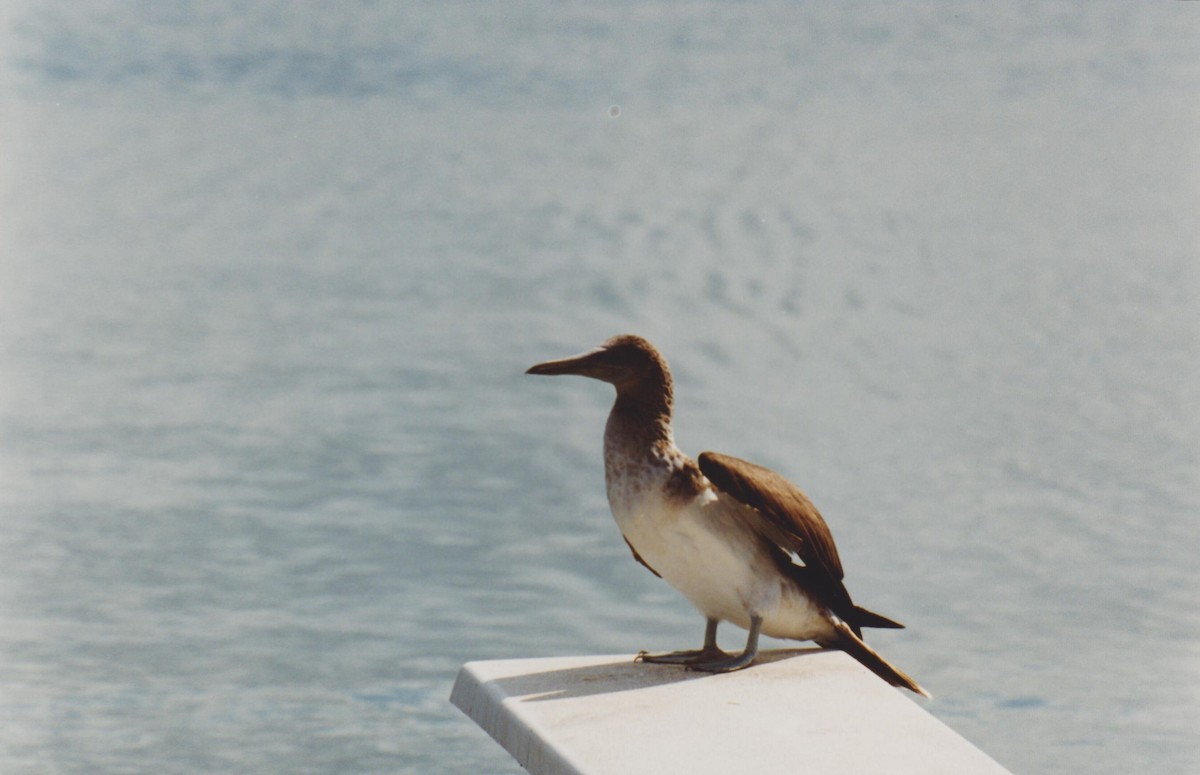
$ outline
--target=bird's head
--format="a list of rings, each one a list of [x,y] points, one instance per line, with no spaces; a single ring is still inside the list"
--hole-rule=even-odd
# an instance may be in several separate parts
[[[588,377],[613,384],[619,390],[648,383],[670,386],[670,377],[666,362],[650,342],[639,336],[626,334],[612,337],[596,348],[572,357],[540,363],[529,368],[525,373],[539,375],[576,375]]]

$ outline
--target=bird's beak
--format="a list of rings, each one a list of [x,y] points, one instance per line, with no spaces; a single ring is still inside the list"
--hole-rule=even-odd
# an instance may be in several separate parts
[[[578,355],[563,359],[544,362],[532,366],[526,370],[525,374],[542,375],[576,375],[600,378],[601,365],[597,361],[597,356],[604,351],[603,348],[597,348]]]

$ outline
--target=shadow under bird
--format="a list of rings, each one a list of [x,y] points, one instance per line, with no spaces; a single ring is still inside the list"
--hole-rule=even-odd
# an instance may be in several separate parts
[[[844,573],[832,535],[818,510],[800,490],[774,471],[733,457],[705,451],[694,461],[675,446],[672,432],[673,382],[666,361],[648,341],[632,334],[613,337],[597,348],[574,357],[537,364],[525,372],[532,375],[581,375],[614,384],[617,396],[605,428],[604,454],[607,495],[614,518],[635,559],[684,595],[708,620],[702,649],[657,655],[639,654],[642,662],[678,664],[706,672],[729,672],[749,666],[757,656],[759,635],[815,642],[822,647],[842,649],[888,683],[928,697],[929,693],[863,642],[861,627],[902,628],[901,624],[854,604],[843,582]],[[727,654],[716,645],[717,626],[725,620],[749,631],[745,647],[741,654]]]

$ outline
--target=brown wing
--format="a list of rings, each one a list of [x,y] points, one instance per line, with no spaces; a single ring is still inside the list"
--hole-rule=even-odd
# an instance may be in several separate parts
[[[623,537],[633,556],[636,561],[641,564],[657,577],[661,578],[660,574],[643,559],[627,538]]]
[[[817,509],[801,491],[782,476],[767,468],[733,457],[711,452],[700,453],[698,461],[702,473],[720,490],[750,507],[763,518],[761,524],[753,525],[765,536],[787,551],[795,553],[808,567],[826,574],[839,582],[845,577],[831,532]]]

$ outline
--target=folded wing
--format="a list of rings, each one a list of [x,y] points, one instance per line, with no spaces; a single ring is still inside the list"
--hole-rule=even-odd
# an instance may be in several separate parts
[[[745,514],[749,526],[766,541],[800,560],[803,566],[797,566],[785,557],[780,558],[785,570],[798,582],[820,594],[830,609],[847,623],[856,635],[861,635],[861,627],[903,628],[902,624],[855,605],[843,583],[844,573],[831,532],[816,507],[796,486],[774,471],[738,458],[705,451],[697,458],[701,471],[718,489],[749,507]]]

